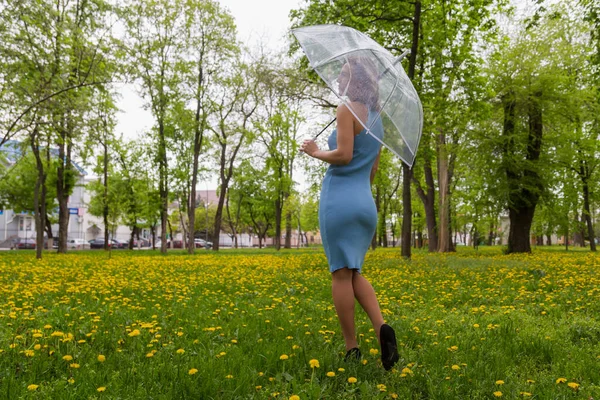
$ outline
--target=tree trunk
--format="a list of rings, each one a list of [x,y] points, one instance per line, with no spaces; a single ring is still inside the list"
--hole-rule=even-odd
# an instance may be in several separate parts
[[[129,242],[128,244],[128,248],[129,250],[133,250],[133,243],[135,238],[136,228],[132,229]]]
[[[214,227],[213,238],[213,248],[212,246],[213,251],[218,251],[220,247],[220,243],[219,242],[222,223],[223,209],[225,202],[226,193],[228,189],[228,184],[229,180],[223,177],[222,179],[219,191],[219,198],[215,215]]]
[[[49,245],[49,250],[51,249],[54,236],[53,235],[51,223],[51,222],[46,209],[45,222],[45,227]]]
[[[104,180],[103,184],[104,188],[103,199],[103,213],[104,235],[104,250],[107,251],[109,250],[109,228],[108,217],[109,213],[108,198],[108,145],[105,140],[103,144],[104,151],[103,168],[103,176]]]
[[[291,223],[292,221],[292,217],[291,213],[287,213],[286,216],[286,234],[285,243],[284,247],[287,249],[291,249],[291,245],[292,227]]]
[[[155,250],[156,248],[155,244],[156,242],[156,227],[157,226],[153,225],[149,228],[151,229],[152,245],[152,250]]]
[[[551,235],[546,235],[547,237],[546,244],[547,246],[551,246],[552,244],[552,240]]]
[[[275,238],[274,236],[275,241],[274,245],[276,250],[279,251],[281,247],[281,232],[282,210],[282,202],[280,198],[275,199]]]
[[[184,215],[187,213],[182,212],[181,207],[180,205],[179,210],[179,216],[181,224],[181,227],[183,231],[182,240],[183,238],[183,244],[182,248],[187,249],[189,249],[188,236],[188,230],[186,226],[186,224],[184,220]],[[188,199],[189,201],[189,197],[185,196],[187,201]]]
[[[587,232],[589,239],[590,245],[590,249],[592,252],[596,252],[595,234],[591,217],[590,206],[590,194],[588,182],[587,177],[587,171],[586,171],[585,179],[582,175],[584,208],[583,216],[585,220],[587,227]],[[582,173],[584,168],[582,163]]]
[[[188,246],[188,253],[192,255],[195,251],[195,220],[196,194],[197,178],[199,166],[199,156],[202,146],[206,119],[205,115],[201,115],[202,105],[202,92],[204,79],[203,68],[203,56],[204,52],[201,52],[201,56],[198,65],[198,85],[196,93],[195,131],[194,135],[193,162],[192,171],[192,180],[190,192],[190,200],[188,206],[189,235]]]
[[[159,156],[159,192],[161,203],[161,208],[160,212],[161,220],[161,248],[160,250],[162,254],[167,254],[167,240],[168,218],[168,167],[166,149],[165,127],[163,119],[164,111],[159,119],[159,146],[158,150]]]
[[[377,215],[379,216],[380,206],[380,194],[379,187],[376,186],[375,192],[375,202]],[[379,228],[378,230],[377,228],[373,236],[371,243],[372,250],[376,250],[378,242],[377,240]],[[376,225],[379,226],[379,223]]]
[[[408,164],[402,163],[403,175],[403,214],[402,233],[401,256],[410,260],[411,256],[412,211],[411,196],[411,176],[412,172]],[[419,34],[421,11],[421,0],[416,0],[413,17],[412,41],[411,46],[411,52],[409,58],[408,78],[413,81],[414,77],[419,41]]]
[[[401,251],[401,256],[407,259],[411,259],[411,248],[412,226],[412,216],[411,193],[411,176],[412,172],[408,164],[402,163],[403,173],[403,215],[402,228]]]
[[[58,223],[59,227],[58,236],[58,253],[66,253],[67,247],[67,238],[69,219],[68,201],[69,193],[69,180],[67,171],[70,167],[70,156],[71,144],[67,142],[69,137],[67,133],[64,120],[60,130],[60,139],[58,147],[57,189],[57,198],[59,205],[59,219]]]
[[[445,132],[440,132],[438,136],[438,173],[439,195],[439,227],[438,246],[437,251],[442,252],[447,252],[451,251],[450,222],[450,208],[449,193],[450,189],[449,174],[449,162],[446,147]]]
[[[519,210],[509,209],[509,213],[510,227],[508,245],[508,253],[520,253],[531,252],[530,237],[530,231],[535,209],[535,207],[521,207]]]
[[[530,239],[531,226],[541,189],[541,180],[534,168],[526,167],[522,172],[514,170],[514,166],[507,166],[506,171],[509,187],[509,213],[510,225],[508,249],[508,253],[531,252]],[[541,150],[543,130],[541,102],[541,93],[537,92],[529,98],[529,132],[526,158],[529,163],[538,162]],[[508,138],[509,142],[505,148],[506,152],[510,151],[510,137],[514,134],[515,124],[515,109],[516,101],[513,94],[509,99],[505,96],[504,103],[504,135]],[[528,186],[522,187],[523,178],[528,182]]]
[[[36,224],[36,258],[41,260],[44,244],[44,230],[46,215],[46,176],[47,176],[41,156],[40,156],[37,136],[38,132],[36,126],[31,135],[31,147],[36,159],[36,165],[38,174],[35,185],[34,194],[35,226]]]
[[[494,236],[494,231],[495,225],[494,227],[494,222],[491,222],[490,225],[488,236],[487,245],[492,247],[494,239],[495,235]]]
[[[381,231],[380,229],[381,235],[381,243],[382,247],[387,248],[388,246],[387,231],[386,227],[387,223],[386,218],[386,213],[385,210],[381,217]],[[385,209],[387,207],[384,207],[384,211]]]

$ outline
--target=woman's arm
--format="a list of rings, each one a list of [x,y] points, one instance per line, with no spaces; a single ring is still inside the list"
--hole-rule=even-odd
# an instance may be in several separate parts
[[[354,136],[354,119],[352,114],[348,108],[342,104],[337,109],[336,115],[337,119],[337,149],[329,151],[325,150],[320,150],[313,140],[305,140],[300,150],[313,157],[334,165],[348,165],[352,159],[353,154]]]
[[[372,185],[375,178],[378,168],[379,162],[381,153],[381,148],[374,162],[373,166],[371,170],[370,178],[370,182]]]

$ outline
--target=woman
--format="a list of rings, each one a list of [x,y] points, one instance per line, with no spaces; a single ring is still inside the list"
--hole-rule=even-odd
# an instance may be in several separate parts
[[[354,308],[356,298],[371,320],[381,347],[381,360],[385,369],[389,371],[399,358],[394,330],[384,322],[373,286],[360,274],[366,252],[376,231],[377,213],[371,191],[371,185],[378,167],[381,146],[378,141],[366,134],[363,124],[369,127],[370,132],[382,139],[383,127],[378,114],[378,88],[376,68],[368,59],[356,57],[347,60],[338,78],[338,89],[341,96],[347,96],[354,115],[344,103],[337,107],[337,128],[328,139],[329,150],[320,150],[313,140],[305,140],[300,151],[330,164],[323,181],[319,211],[320,232],[332,276],[332,294],[346,346],[346,360],[362,358],[355,335]]]

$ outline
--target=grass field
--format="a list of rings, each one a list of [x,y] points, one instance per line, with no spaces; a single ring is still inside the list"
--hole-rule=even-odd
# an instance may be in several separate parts
[[[113,252],[110,259],[102,251],[64,255],[47,254],[38,262],[30,252],[0,252],[0,398],[105,399],[232,399],[236,398],[279,399],[459,399],[530,398],[543,399],[600,398],[600,257],[589,252],[535,251],[532,255],[504,256],[498,247],[475,250],[465,249],[450,255],[416,253],[410,263],[400,259],[397,249],[368,252],[364,273],[377,291],[386,320],[396,329],[400,344],[401,361],[392,372],[385,372],[378,359],[378,345],[365,314],[357,307],[357,328],[364,362],[347,364],[342,359],[344,347],[330,293],[330,279],[324,255],[319,251],[241,251],[203,252],[191,257],[177,252],[165,257],[151,252]]]

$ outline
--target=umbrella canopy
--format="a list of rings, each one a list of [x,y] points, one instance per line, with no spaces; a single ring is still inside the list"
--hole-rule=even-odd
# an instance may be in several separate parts
[[[318,25],[298,28],[291,30],[307,56],[311,66],[325,82],[332,91],[345,103],[353,114],[362,124],[370,136],[377,140],[410,166],[413,165],[422,131],[423,119],[422,106],[416,91],[399,62],[401,58],[395,57],[387,50],[366,35],[352,28],[335,25]],[[384,130],[383,138],[373,134],[370,129],[378,121],[373,119],[359,118],[360,113],[356,104],[362,104],[379,113]]]

